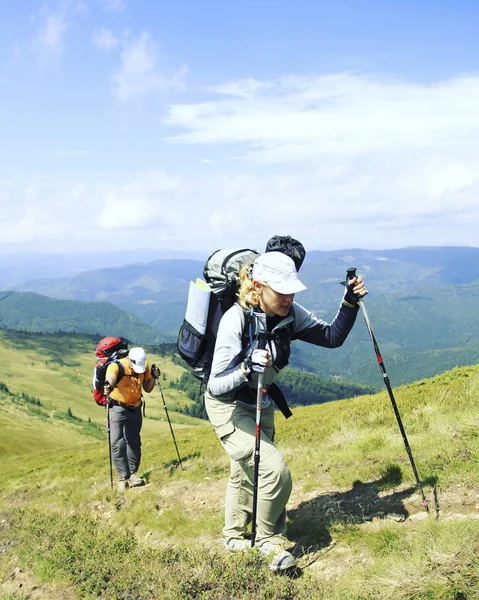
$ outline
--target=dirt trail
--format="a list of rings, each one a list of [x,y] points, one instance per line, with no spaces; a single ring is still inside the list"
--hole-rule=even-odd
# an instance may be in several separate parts
[[[28,600],[77,600],[78,597],[73,587],[66,584],[58,583],[59,584],[40,583],[34,573],[29,569],[21,569],[15,566],[0,584],[0,590],[2,594],[9,595],[15,594],[16,597]]]

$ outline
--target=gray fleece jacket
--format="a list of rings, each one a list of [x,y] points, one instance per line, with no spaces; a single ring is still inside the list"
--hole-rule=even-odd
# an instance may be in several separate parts
[[[327,348],[335,348],[342,345],[352,328],[357,316],[358,308],[342,302],[334,319],[330,324],[313,316],[311,312],[294,301],[287,317],[269,317],[259,308],[254,308],[252,334],[244,348],[245,310],[237,303],[224,314],[219,324],[211,372],[207,386],[208,392],[219,399],[229,401],[240,398],[242,390],[246,387],[257,390],[257,373],[252,373],[248,378],[242,373],[240,365],[244,358],[254,349],[258,347],[261,332],[270,332],[272,340],[268,342],[266,347],[270,350],[274,363],[265,369],[264,383],[266,387],[273,383],[282,368],[288,363],[290,341],[299,340]]]

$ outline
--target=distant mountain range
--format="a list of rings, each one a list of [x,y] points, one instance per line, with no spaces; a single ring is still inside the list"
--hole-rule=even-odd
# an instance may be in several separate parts
[[[308,252],[299,276],[309,288],[297,296],[297,301],[314,311],[318,317],[330,320],[334,315],[342,294],[340,283],[349,267],[354,266],[364,276],[370,294],[366,300],[374,329],[390,371],[399,384],[435,374],[458,365],[479,363],[479,320],[476,308],[479,301],[479,248],[465,247],[418,247],[379,251],[360,249]],[[109,327],[121,318],[128,323],[129,337],[136,339],[148,338],[148,344],[156,335],[163,341],[173,341],[184,316],[189,282],[202,276],[204,260],[176,259],[160,259],[146,263],[142,262],[87,271],[69,277],[26,280],[12,287],[19,292],[33,292],[58,300],[73,301],[69,309],[60,311],[64,316],[62,327],[74,328],[89,302],[98,307],[97,318]],[[293,366],[310,370],[324,377],[334,376],[369,385],[378,383],[377,367],[365,326],[358,322],[344,347],[333,351],[327,351],[299,343],[293,353]],[[22,296],[23,314],[32,320],[39,307],[37,298]],[[83,323],[78,331],[91,332],[96,326]],[[7,322],[2,315],[6,305],[3,300],[0,304],[0,324]],[[50,313],[52,320],[59,310],[51,306]],[[115,314],[113,305],[121,310]],[[22,324],[18,316],[17,327]]]
[[[39,252],[33,253],[0,253],[0,270],[2,274],[2,289],[11,289],[27,281],[47,278],[51,279],[70,278],[82,272],[106,268],[112,268],[134,263],[160,259],[202,258],[201,252],[195,253],[178,250],[163,250],[143,248],[127,248],[122,251],[115,251],[71,253],[67,250],[62,254],[51,254]]]

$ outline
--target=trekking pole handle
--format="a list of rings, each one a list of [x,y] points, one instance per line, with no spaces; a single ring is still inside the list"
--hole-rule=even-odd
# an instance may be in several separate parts
[[[346,287],[348,292],[361,307],[364,308],[362,301],[362,297],[360,295],[356,295],[353,291],[352,287],[349,282],[357,277],[356,267],[351,267],[347,269],[346,281],[340,283]]]
[[[355,267],[352,267],[347,270],[347,279],[346,284],[348,284],[350,280],[355,278],[357,276]]]

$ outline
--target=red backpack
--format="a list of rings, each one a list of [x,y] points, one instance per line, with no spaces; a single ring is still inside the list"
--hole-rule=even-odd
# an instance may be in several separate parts
[[[124,374],[124,370],[123,366],[117,359],[128,356],[128,342],[125,338],[108,336],[100,340],[97,345],[95,353],[97,358],[93,374],[92,391],[95,402],[101,406],[106,406],[107,399],[104,393],[105,376],[108,365],[114,362],[119,366],[119,374],[116,384],[117,385]]]

